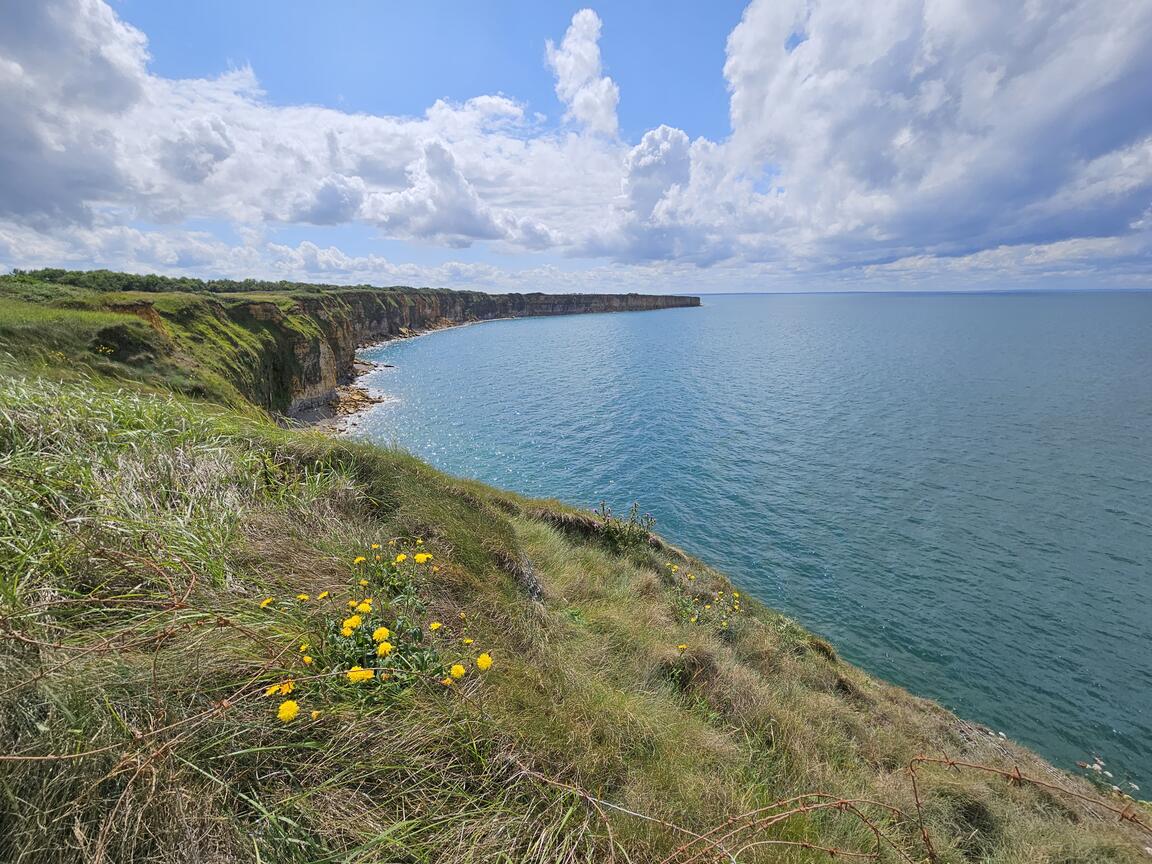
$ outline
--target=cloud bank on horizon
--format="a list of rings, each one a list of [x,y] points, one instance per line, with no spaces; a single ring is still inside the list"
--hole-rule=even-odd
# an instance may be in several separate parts
[[[311,281],[426,284],[499,290],[770,290],[774,288],[1011,287],[1047,282],[1134,287],[1152,285],[1152,5],[1148,0],[1064,0],[1019,4],[949,0],[901,0],[877,6],[841,0],[752,0],[729,38],[723,71],[730,93],[731,135],[714,141],[663,125],[630,142],[620,137],[619,87],[605,70],[599,15],[582,8],[558,40],[542,38],[541,75],[552,73],[564,116],[550,121],[508,95],[481,94],[460,103],[437,101],[420,116],[384,116],[270,102],[247,66],[210,79],[169,79],[150,72],[147,38],[101,0],[0,1],[0,264],[9,267],[94,266],[206,276],[253,276]],[[491,259],[426,265],[309,242],[279,243],[271,235],[281,226],[359,226],[388,241],[462,249],[485,243]]]

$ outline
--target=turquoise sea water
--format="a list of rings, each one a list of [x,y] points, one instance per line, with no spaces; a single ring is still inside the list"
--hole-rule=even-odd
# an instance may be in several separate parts
[[[1098,753],[1117,775],[1152,785],[1152,293],[1036,293],[993,295],[773,295],[705,297],[703,308],[494,322],[388,344],[364,353],[396,367],[371,373],[365,383],[394,397],[363,418],[354,433],[403,446],[450,472],[528,493],[590,506],[603,499],[622,509],[636,499],[669,538],[728,572],[741,586],[828,638],[854,663],[1032,746],[1065,767]]]

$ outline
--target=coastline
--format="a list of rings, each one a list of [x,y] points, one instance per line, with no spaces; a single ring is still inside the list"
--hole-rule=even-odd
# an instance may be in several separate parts
[[[446,330],[499,321],[518,320],[517,316],[454,322],[444,319],[424,328],[401,328],[399,333],[357,345],[351,378],[337,387],[325,403],[289,417],[291,425],[303,428],[312,428],[336,437],[349,436],[361,418],[375,406],[389,401],[389,394],[367,387],[359,381],[377,369],[392,368],[392,365],[364,359],[361,352],[397,341],[418,338]]]

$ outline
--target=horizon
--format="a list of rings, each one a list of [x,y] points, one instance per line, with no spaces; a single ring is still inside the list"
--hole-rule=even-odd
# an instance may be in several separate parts
[[[843,0],[722,2],[702,12],[689,3],[607,1],[593,6],[487,2],[398,7],[362,2],[340,5],[207,2],[192,8],[141,0],[52,0],[7,6],[0,36],[0,104],[10,121],[0,136],[0,270],[60,267],[212,278],[252,278],[334,284],[408,284],[490,292],[728,294],[867,293],[979,293],[1152,290],[1152,71],[1152,3],[1091,0],[1024,12],[984,4],[952,9],[911,1],[863,11]]]

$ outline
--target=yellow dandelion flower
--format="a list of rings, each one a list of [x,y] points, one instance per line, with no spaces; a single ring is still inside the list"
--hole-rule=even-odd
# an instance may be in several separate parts
[[[462,644],[467,645],[471,645],[475,641],[471,638],[465,638],[463,639],[462,640]]]
[[[693,574],[689,573],[686,578],[690,581],[695,581],[695,577],[696,578]]]
[[[396,545],[396,541],[394,539],[388,541],[388,545],[389,547],[393,547]]]
[[[683,654],[687,649],[687,644],[681,643],[676,646],[678,651]]]
[[[328,598],[330,592],[326,590],[321,592],[317,596],[316,600],[323,600]]]
[[[373,641],[380,642],[387,640],[390,635],[390,630],[384,626],[376,628],[372,634]]]
[[[361,587],[367,587],[369,584],[368,580],[364,579],[360,579],[357,584]]]
[[[740,593],[738,591],[734,591],[733,593],[733,597],[737,599],[740,597]]]
[[[444,677],[440,682],[444,687],[450,687],[455,683],[451,677]]]
[[[418,545],[423,545],[424,542],[422,538],[417,538],[415,542],[417,546]]]
[[[346,674],[346,679],[353,683],[359,683],[370,680],[375,676],[375,669],[365,669],[358,665],[352,667]]]
[[[711,608],[711,604],[705,604],[704,609],[706,610],[710,610]]]
[[[294,691],[295,687],[294,681],[292,679],[288,679],[279,686],[279,695],[289,695]]]
[[[729,625],[727,620],[725,620],[721,622],[721,627],[726,629]]]
[[[295,719],[299,712],[299,704],[294,700],[285,700],[280,705],[277,712],[277,716],[280,721],[286,723]]]
[[[408,556],[403,553],[401,553],[395,556],[394,562],[398,564],[406,561]]]
[[[310,596],[305,593],[301,593],[296,595],[296,599],[302,602],[306,602],[310,600]]]
[[[698,619],[697,617],[693,617],[690,619],[690,623],[694,623],[693,624],[697,623]]]
[[[319,710],[314,710],[310,712],[310,716],[313,721],[319,718],[321,713]]]
[[[343,620],[342,627],[346,629],[355,629],[361,626],[362,622],[362,619],[360,615],[353,615]]]
[[[414,560],[416,564],[423,564],[432,559],[433,556],[429,553],[416,553],[414,556]]]
[[[462,678],[466,673],[465,667],[458,663],[452,666],[449,671],[450,674],[453,678],[458,679]]]
[[[671,569],[673,573],[676,573],[679,569],[677,565],[673,565],[672,564]]]
[[[377,550],[381,548],[379,543],[374,543],[369,547],[373,550]]]
[[[376,652],[377,656],[385,657],[394,649],[391,643],[387,641],[381,641],[377,646]]]
[[[347,638],[352,636],[354,631],[349,627],[342,627],[341,631],[341,635]]]
[[[434,621],[429,624],[429,631],[435,631],[439,629],[443,626],[441,622],[437,621]]]
[[[280,684],[273,684],[265,689],[264,694],[265,696],[269,696],[274,695],[278,692],[280,688]]]
[[[382,556],[378,554],[374,556],[374,560],[378,562],[382,560]]]
[[[309,655],[304,655],[302,658],[302,662],[306,665],[313,665],[313,658]]]
[[[441,569],[437,566],[433,566],[432,568],[432,572],[434,573],[438,573]]]
[[[465,620],[466,616],[465,612],[462,611],[458,613],[458,618],[461,620]]]
[[[310,647],[309,642],[302,642],[299,648],[299,652],[306,652]]]
[[[485,652],[480,654],[476,661],[477,668],[481,671],[486,671],[490,669],[493,663],[492,658],[489,653]]]
[[[372,613],[372,607],[371,602],[366,600],[361,602],[355,607],[355,611],[359,613],[368,614]]]
[[[358,601],[354,600],[348,600],[346,606],[347,604],[348,608],[353,608],[357,605]]]
[[[367,560],[365,556],[357,556],[353,562],[354,565],[358,565],[363,564]]]
[[[274,602],[274,597],[267,597],[259,604],[261,609],[267,608],[270,604]]]

